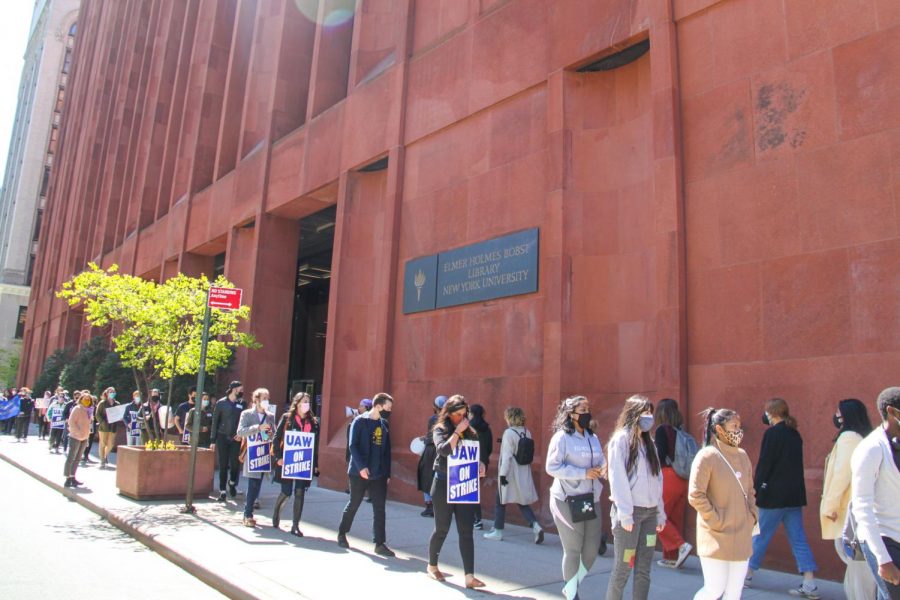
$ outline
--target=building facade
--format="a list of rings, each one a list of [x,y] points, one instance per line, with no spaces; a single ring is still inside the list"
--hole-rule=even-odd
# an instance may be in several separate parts
[[[61,116],[71,65],[79,0],[41,0],[35,3],[19,90],[18,102],[0,199],[0,351],[19,354],[24,333],[31,282],[38,246],[38,238],[47,197],[51,169],[58,146]],[[12,386],[16,382],[0,382]]]
[[[824,460],[834,437],[830,416],[841,398],[860,397],[871,407],[876,394],[900,376],[900,73],[900,11],[892,0],[822,3],[769,0],[271,0],[200,0],[193,2],[85,0],[76,44],[71,97],[64,110],[58,167],[52,174],[26,329],[22,381],[32,381],[50,351],[91,337],[83,319],[52,294],[90,261],[161,281],[174,274],[225,273],[252,307],[251,328],[263,348],[238,352],[233,371],[250,389],[265,385],[277,400],[303,388],[321,397],[323,485],[344,489],[345,407],[384,389],[396,397],[392,436],[396,450],[391,495],[416,502],[416,459],[405,446],[425,429],[433,396],[458,392],[483,405],[498,434],[506,405],[522,406],[539,444],[535,467],[546,517],[548,480],[541,467],[550,421],[561,398],[574,393],[588,395],[606,441],[623,400],[632,393],[678,398],[693,432],[699,434],[698,412],[708,406],[730,406],[744,414],[746,448],[755,459],[764,429],[758,420],[769,397],[786,397],[806,439],[807,531],[822,565],[837,564],[832,545],[818,541],[817,508]],[[790,552],[784,544],[770,552],[771,563],[791,569]],[[527,241],[503,245],[515,233]]]

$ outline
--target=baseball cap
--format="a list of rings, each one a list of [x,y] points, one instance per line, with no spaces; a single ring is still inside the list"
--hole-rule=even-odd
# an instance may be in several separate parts
[[[439,409],[443,408],[448,399],[445,395],[440,395],[436,397],[435,398],[433,402],[435,407]]]
[[[228,389],[229,391],[238,387],[242,387],[242,382],[241,382],[237,380],[233,381],[229,384]]]
[[[372,400],[367,398],[365,398],[361,400],[360,405],[361,405],[368,409],[371,409],[373,404],[372,405]]]

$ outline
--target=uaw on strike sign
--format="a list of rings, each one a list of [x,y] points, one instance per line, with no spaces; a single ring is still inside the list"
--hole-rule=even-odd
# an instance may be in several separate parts
[[[286,431],[284,438],[284,449],[282,473],[282,479],[312,480],[313,474],[313,458],[315,434],[306,432],[292,431]]]
[[[454,451],[447,459],[448,473],[447,502],[457,504],[476,504],[480,503],[479,466],[479,441],[465,440],[459,443]]]

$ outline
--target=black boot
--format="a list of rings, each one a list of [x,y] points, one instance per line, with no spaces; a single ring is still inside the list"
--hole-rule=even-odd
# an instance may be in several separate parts
[[[293,521],[291,530],[291,534],[299,537],[303,537],[303,533],[299,529],[299,524],[303,509],[305,497],[305,489],[299,489],[295,491],[295,495],[293,503]]]
[[[285,503],[288,498],[288,496],[280,492],[276,500],[273,512],[272,520],[272,524],[274,528],[278,529],[280,522],[280,512],[284,503]]]
[[[425,509],[419,514],[423,517],[434,517],[433,506],[433,502],[425,502]]]

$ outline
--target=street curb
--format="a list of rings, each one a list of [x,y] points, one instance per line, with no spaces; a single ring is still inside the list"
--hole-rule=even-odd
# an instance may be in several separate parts
[[[5,454],[0,453],[0,458],[30,476],[101,517],[115,527],[149,548],[161,556],[224,595],[234,600],[259,600],[257,597],[199,563],[181,554],[155,539],[155,537],[142,531],[131,523],[81,495],[24,466]]]

